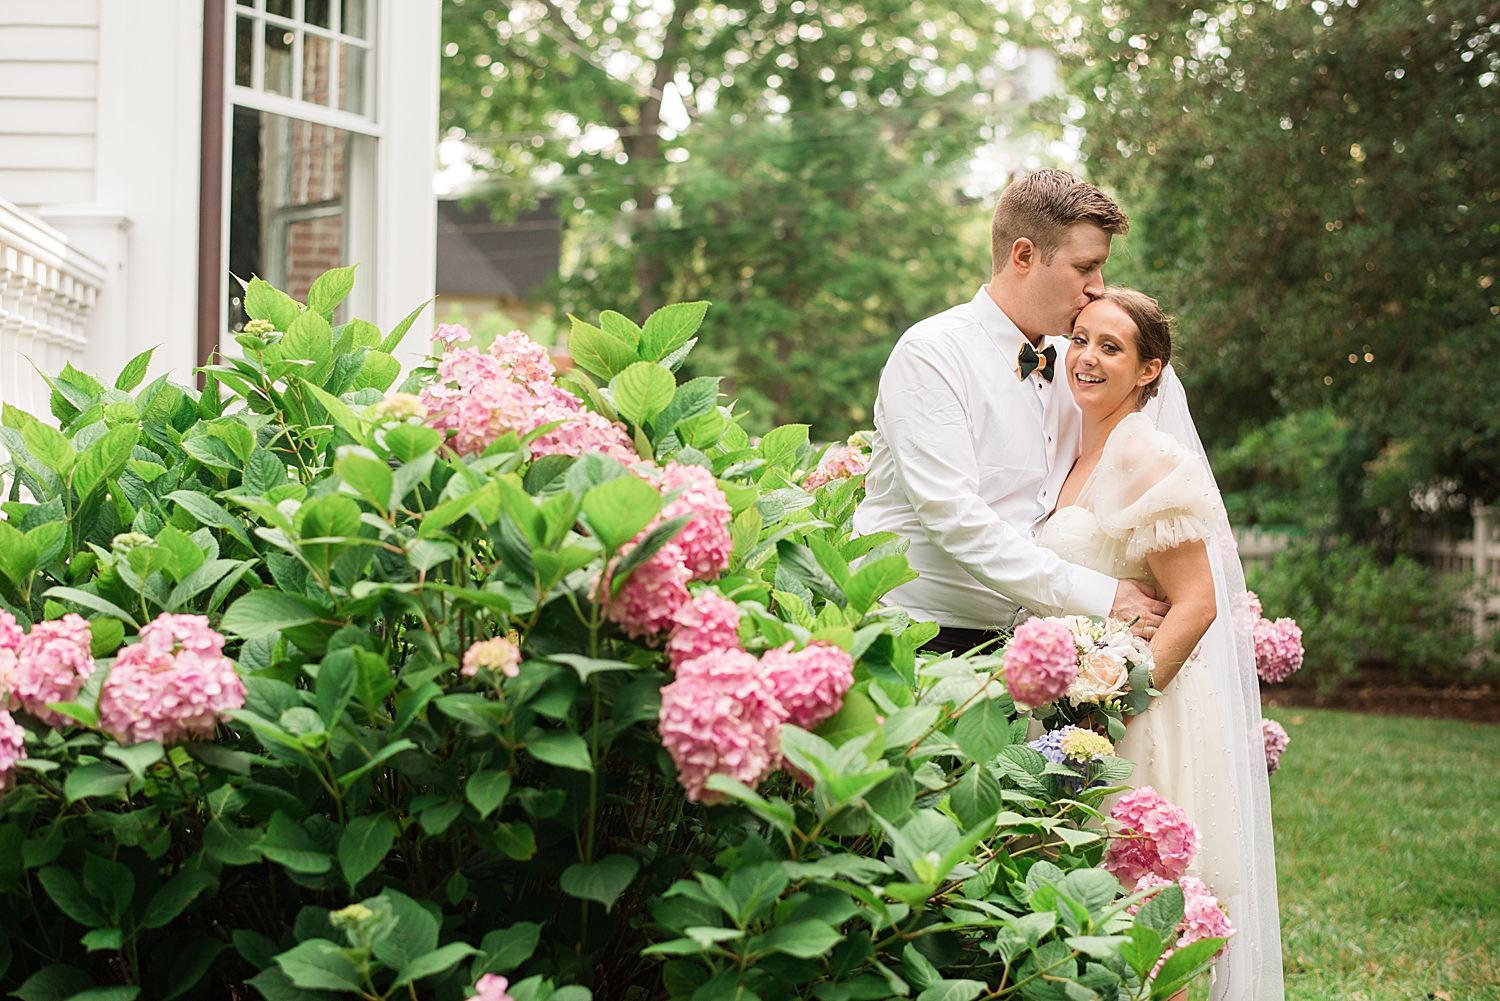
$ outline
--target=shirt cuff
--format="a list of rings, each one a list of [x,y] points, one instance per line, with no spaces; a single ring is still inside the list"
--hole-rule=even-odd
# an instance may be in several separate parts
[[[1082,567],[1074,567],[1075,579],[1063,613],[1067,615],[1090,615],[1107,617],[1112,609],[1118,586],[1118,580],[1101,573]]]

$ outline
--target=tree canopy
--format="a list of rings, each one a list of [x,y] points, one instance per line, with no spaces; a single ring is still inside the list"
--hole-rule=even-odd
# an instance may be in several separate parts
[[[1500,4],[1490,0],[1283,0],[1227,3],[1136,0],[1127,6],[1075,6],[1081,17],[1037,21],[1067,62],[1070,91],[1084,99],[1085,154],[1092,179],[1115,188],[1130,211],[1134,227],[1114,275],[1159,296],[1180,316],[1180,363],[1205,439],[1228,459],[1231,490],[1278,479],[1285,489],[1304,491],[1316,522],[1360,522],[1376,533],[1500,494],[1500,398],[1489,389],[1500,375],[1500,308],[1494,283],[1500,252],[1500,182],[1493,153],[1500,135],[1494,107],[1500,94]]]

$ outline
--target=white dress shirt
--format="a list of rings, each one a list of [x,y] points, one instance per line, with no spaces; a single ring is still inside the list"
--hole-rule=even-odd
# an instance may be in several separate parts
[[[986,285],[969,302],[917,323],[900,338],[884,369],[875,406],[873,453],[866,481],[867,497],[855,513],[854,526],[860,536],[890,530],[909,540],[908,560],[921,577],[890,592],[889,600],[941,625],[974,628],[1011,627],[1023,609],[1042,615],[1109,614],[1118,582],[1104,574],[1068,563],[1035,541],[1080,450],[1081,416],[1068,390],[1033,373],[1022,381],[1017,357],[1026,338],[990,297]],[[1062,380],[1066,338],[1048,339],[1057,350],[1057,378]]]

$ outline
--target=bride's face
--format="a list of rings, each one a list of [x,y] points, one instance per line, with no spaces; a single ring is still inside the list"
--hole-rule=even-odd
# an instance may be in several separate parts
[[[1125,409],[1135,410],[1139,390],[1160,375],[1162,364],[1158,358],[1142,363],[1137,345],[1138,330],[1128,314],[1117,305],[1106,300],[1096,300],[1083,309],[1076,320],[1066,361],[1069,383],[1076,401],[1085,413],[1100,417]]]

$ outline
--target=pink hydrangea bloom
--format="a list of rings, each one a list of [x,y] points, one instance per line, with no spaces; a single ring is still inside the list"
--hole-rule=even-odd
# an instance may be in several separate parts
[[[1205,938],[1223,937],[1228,938],[1235,932],[1222,905],[1202,881],[1187,875],[1178,880],[1171,880],[1148,872],[1137,883],[1133,891],[1150,890],[1178,884],[1184,893],[1184,917],[1177,927],[1178,937],[1173,947],[1164,952],[1153,972],[1153,977],[1175,950]],[[1133,916],[1139,912],[1141,903],[1127,907],[1127,913]],[[1214,957],[1222,956],[1223,948]]]
[[[788,712],[789,722],[804,729],[810,729],[837,713],[842,705],[842,696],[853,684],[853,662],[849,654],[838,646],[815,641],[800,651],[792,652],[790,643],[781,648],[767,651],[762,658],[762,664],[771,683],[773,692]]]
[[[695,465],[680,465],[669,461],[664,470],[660,486],[664,496],[680,489],[678,496],[665,505],[654,525],[687,514],[695,515],[672,540],[682,553],[684,562],[696,580],[711,580],[727,567],[733,546],[729,528],[732,518],[730,506],[725,495],[708,469]]]
[[[667,644],[667,651],[674,666],[717,650],[738,648],[739,644],[739,628],[740,614],[736,603],[712,591],[707,591],[679,607],[674,617],[676,628]]]
[[[18,650],[25,633],[12,614],[0,610],[0,707],[4,707],[17,682]]]
[[[1289,744],[1289,736],[1286,730],[1276,721],[1269,719],[1263,718],[1261,724],[1268,774],[1273,774],[1278,770],[1280,758]]]
[[[692,598],[686,586],[692,574],[684,564],[681,549],[669,542],[633,571],[610,603],[609,618],[622,626],[625,633],[635,639],[659,633],[671,627],[678,612]],[[610,576],[601,577],[600,588],[609,587]]]
[[[470,339],[470,335],[467,329],[459,324],[439,324],[432,333],[431,338],[432,342],[451,348],[456,343]]]
[[[1262,603],[1255,591],[1246,591],[1246,607],[1250,614],[1257,620],[1263,616],[1263,610]]]
[[[739,649],[717,651],[679,665],[675,681],[661,689],[662,704],[659,717],[660,739],[678,767],[678,780],[692,801],[721,802],[726,798],[705,788],[708,778],[715,774],[725,774],[753,787],[781,761],[780,728],[788,713],[774,694],[760,662],[752,655]]]
[[[1267,683],[1280,683],[1301,668],[1304,657],[1301,630],[1293,619],[1283,617],[1276,620],[1261,619],[1254,630],[1254,643],[1257,672]]]
[[[817,468],[804,479],[803,486],[805,490],[813,491],[835,480],[863,477],[868,471],[870,458],[857,446],[847,445],[829,449],[824,455]]]
[[[516,380],[528,383],[550,383],[557,372],[549,357],[546,347],[532,340],[524,331],[517,329],[495,339],[489,348],[490,353],[511,370]]]
[[[484,974],[475,984],[475,990],[474,1001],[513,1001],[512,997],[507,993],[509,984],[507,978],[493,974]]]
[[[139,641],[122,649],[102,687],[99,705],[100,727],[127,745],[153,740],[165,744],[212,737],[216,726],[228,711],[242,707],[247,693],[231,660],[222,654],[225,638],[210,627],[206,616],[162,614],[141,629]]]
[[[1067,692],[1078,674],[1078,649],[1073,635],[1062,622],[1049,618],[1033,617],[1021,623],[1004,653],[1003,668],[1006,688],[1017,704],[1025,708],[1035,707],[1055,700]]]
[[[27,757],[24,745],[25,730],[13,720],[9,712],[0,708],[0,790],[8,788],[13,782],[16,762]]]
[[[46,708],[47,704],[74,700],[95,667],[91,651],[91,634],[88,622],[76,614],[70,613],[59,619],[37,623],[18,645],[16,652],[15,681],[10,695],[24,704],[26,710],[43,722],[54,727],[69,725],[72,721]]]
[[[587,452],[601,452],[622,463],[628,464],[639,460],[633,445],[623,426],[609,421],[600,414],[577,407],[565,414],[553,411],[543,420],[538,421],[536,426],[558,420],[565,421],[562,425],[536,438],[529,447],[533,455],[559,454],[577,457]]]
[[[471,644],[462,661],[461,674],[472,677],[482,668],[492,671],[498,671],[507,677],[513,678],[519,676],[520,650],[512,637],[496,637]]]
[[[1199,829],[1186,815],[1184,811],[1163,798],[1149,785],[1122,796],[1110,816],[1121,824],[1121,835],[1111,840],[1104,857],[1104,866],[1131,890],[1148,872],[1174,881],[1186,872],[1196,853],[1200,837]]]

